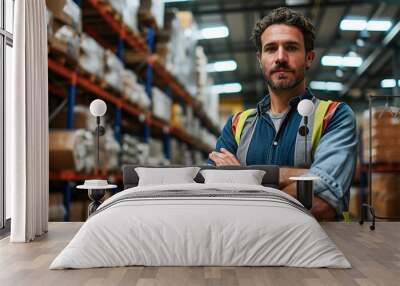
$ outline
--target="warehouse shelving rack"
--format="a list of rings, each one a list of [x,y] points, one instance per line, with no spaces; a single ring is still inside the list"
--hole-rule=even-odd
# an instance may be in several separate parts
[[[154,48],[154,40],[156,29],[154,26],[149,26],[146,41],[139,35],[134,33],[125,25],[116,19],[110,11],[109,7],[105,1],[95,0],[88,0],[84,2],[82,9],[83,13],[83,23],[84,29],[88,34],[106,47],[114,50],[113,43],[118,43],[119,47],[123,41],[128,47],[138,53],[148,65],[146,73],[150,73],[155,75],[160,79],[160,83],[171,89],[171,93],[174,99],[179,100],[192,107],[197,117],[201,120],[202,124],[210,130],[215,135],[219,135],[219,129],[208,117],[205,113],[200,102],[191,96],[172,74],[157,60],[157,56],[153,54]],[[88,17],[96,18],[95,22],[84,23]],[[113,33],[106,29],[104,27],[112,28]],[[150,78],[146,77],[146,79],[152,81],[153,77]],[[111,42],[106,40],[111,37]],[[100,16],[103,21],[99,20]]]
[[[146,40],[141,36],[135,33],[117,18],[107,2],[96,0],[83,1],[81,6],[83,17],[83,31],[92,37],[104,47],[114,51],[125,65],[124,56],[126,48],[132,50],[142,58],[146,68],[145,73],[139,74],[144,81],[146,93],[151,98],[155,77],[157,81],[157,85],[165,91],[168,96],[175,102],[192,107],[196,117],[200,119],[201,124],[215,135],[219,135],[219,129],[206,115],[199,101],[192,97],[173,75],[160,64],[154,52],[155,36],[157,28],[154,24],[148,26]],[[64,91],[57,86],[49,82],[49,92],[67,99],[67,120],[66,125],[67,129],[74,129],[74,109],[77,98],[77,89],[79,88],[96,96],[115,106],[114,134],[117,141],[120,143],[123,112],[139,119],[143,119],[143,142],[148,142],[152,135],[151,130],[161,130],[163,145],[164,158],[171,159],[170,140],[172,136],[194,148],[207,154],[214,148],[194,137],[182,128],[177,126],[172,126],[167,122],[157,118],[149,111],[145,110],[126,99],[118,92],[108,89],[103,89],[90,78],[87,73],[80,73],[76,61],[70,61],[69,66],[65,65],[65,58],[68,63],[68,56],[64,55],[64,62],[60,62],[56,57],[48,59],[49,72],[65,79],[68,83],[68,92]],[[92,178],[100,178],[108,179],[113,182],[121,182],[122,178],[120,174],[90,174],[78,172],[71,170],[62,170],[60,171],[51,171],[49,175],[50,180],[66,182],[63,201],[66,211],[65,220],[69,220],[69,209],[74,182]],[[86,23],[86,19],[95,19],[95,23]]]
[[[84,75],[77,75],[77,72],[66,67],[55,60],[49,58],[48,63],[49,71],[59,75],[71,81],[70,87],[68,91],[68,95],[64,94],[59,88],[51,84],[49,86],[50,92],[63,97],[67,97],[69,105],[68,105],[67,128],[72,130],[73,126],[73,106],[76,100],[76,88],[78,86],[92,93],[97,96],[134,116],[139,117],[145,114],[145,122],[150,126],[161,129],[170,129],[169,133],[178,139],[194,147],[195,148],[204,152],[210,152],[213,148],[204,143],[200,142],[185,131],[182,128],[171,126],[163,121],[154,117],[150,112],[142,109],[126,99],[101,88]]]

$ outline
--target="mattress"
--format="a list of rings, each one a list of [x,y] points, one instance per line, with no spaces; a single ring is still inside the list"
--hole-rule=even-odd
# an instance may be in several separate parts
[[[109,267],[140,265],[149,266],[276,266],[309,267],[350,268],[350,264],[343,254],[330,239],[312,215],[295,199],[285,193],[273,188],[254,185],[226,184],[206,184],[192,183],[182,184],[134,187],[123,191],[106,200],[99,208],[84,224],[72,240],[50,265],[50,269]]]

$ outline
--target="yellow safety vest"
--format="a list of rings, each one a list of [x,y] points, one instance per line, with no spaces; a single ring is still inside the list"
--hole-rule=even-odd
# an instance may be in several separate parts
[[[311,144],[311,151],[313,155],[319,143],[323,133],[329,122],[336,108],[339,104],[339,102],[319,100],[317,107],[314,114],[313,128]],[[240,143],[241,137],[244,126],[246,121],[248,117],[256,111],[256,109],[249,109],[242,112],[235,114],[233,118],[232,129],[235,140],[238,146]],[[342,215],[345,222],[349,221],[349,211],[343,211]]]

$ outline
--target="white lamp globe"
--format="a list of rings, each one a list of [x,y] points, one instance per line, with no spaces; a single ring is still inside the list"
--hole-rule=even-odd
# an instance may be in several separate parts
[[[97,100],[92,101],[90,105],[90,111],[92,115],[96,117],[100,117],[104,115],[105,114],[107,110],[107,106],[105,102],[104,101],[100,99],[95,99]]]
[[[304,117],[306,116],[310,116],[314,111],[314,105],[312,101],[308,99],[304,99],[300,101],[297,107],[297,109],[300,115]]]

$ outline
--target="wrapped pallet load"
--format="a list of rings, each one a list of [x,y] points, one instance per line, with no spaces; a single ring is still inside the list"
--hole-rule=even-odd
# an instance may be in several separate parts
[[[147,160],[148,164],[151,165],[159,166],[168,165],[170,164],[169,160],[166,159],[163,150],[163,143],[161,140],[157,140],[157,139],[152,138],[149,142],[149,156]]]
[[[81,37],[81,50],[82,52],[79,59],[79,66],[85,71],[91,74],[98,76],[99,78],[103,78],[104,72],[104,55],[105,53],[103,47],[99,44],[92,38],[86,34],[84,32]]]
[[[166,121],[166,122],[170,122],[171,118],[172,99],[166,94],[156,87],[155,86],[152,90],[153,114],[155,116]]]
[[[203,47],[199,46],[195,48],[195,63],[196,83],[197,85],[196,96],[203,104],[207,103],[207,99],[208,89],[207,91],[208,83],[208,77],[207,68],[208,60],[204,52],[204,51]]]
[[[149,144],[143,142],[138,138],[128,134],[124,134],[122,137],[122,148],[121,163],[122,165],[127,164],[131,164],[144,165],[148,164],[147,160],[149,156]]]
[[[123,22],[131,29],[136,32],[138,31],[138,12],[140,4],[140,0],[110,0],[110,3],[113,8],[121,15],[122,19]]]
[[[47,1],[48,7],[47,13],[48,35],[48,41],[51,49],[63,54],[67,55],[76,60],[79,58],[80,37],[82,30],[81,10],[75,2],[71,0],[66,1]]]
[[[105,134],[100,139],[100,155],[101,169],[103,172],[118,171],[120,170],[119,157],[121,151],[121,147],[115,138],[114,132],[111,128],[107,128]]]
[[[106,50],[105,55],[105,69],[104,80],[117,91],[123,92],[123,78],[124,66],[120,59],[111,51],[110,50]]]
[[[193,19],[193,15],[189,12],[177,12],[171,23],[171,35],[168,54],[165,61],[166,68],[174,74],[178,80],[188,91],[194,97],[196,93],[196,71],[195,67],[196,61],[196,51],[197,39],[196,35],[198,32],[197,26]]]
[[[122,79],[123,85],[123,93],[125,97],[129,98],[130,101],[138,105],[142,108],[147,110],[151,106],[151,102],[145,90],[144,86],[137,82],[137,77],[132,71],[128,70],[124,70],[123,73]]]
[[[191,152],[189,149],[187,144],[172,137],[171,142],[171,164],[178,165],[193,165],[194,163],[192,159]]]

